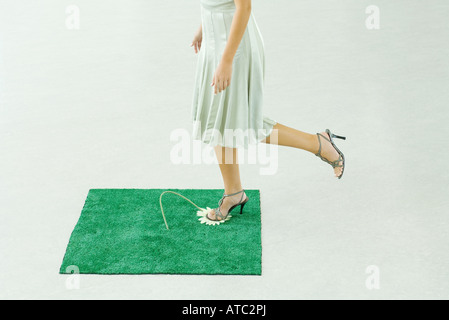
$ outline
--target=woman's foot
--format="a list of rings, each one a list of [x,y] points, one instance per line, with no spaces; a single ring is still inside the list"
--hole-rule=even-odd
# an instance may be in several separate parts
[[[223,200],[221,205],[219,205],[221,214],[225,219],[227,216],[228,212],[231,207],[241,202],[244,202],[247,196],[246,195],[244,191],[234,195],[226,196],[223,197]],[[220,215],[215,213],[215,209],[212,209],[212,211],[208,213],[207,218],[210,220],[223,220],[223,219]],[[228,193],[231,194],[235,192],[233,192]]]
[[[336,149],[332,146],[331,142],[326,140],[327,139],[321,139],[316,134],[317,143],[317,147],[316,149],[318,153],[319,147],[319,143],[318,138],[321,142],[321,156],[332,162],[337,161],[339,158],[339,154]],[[338,177],[342,174],[343,170],[343,160],[341,160],[336,164],[340,166],[341,167],[335,167],[334,169],[334,173],[336,177]],[[321,134],[325,137],[330,140],[329,134],[325,132],[321,132]]]

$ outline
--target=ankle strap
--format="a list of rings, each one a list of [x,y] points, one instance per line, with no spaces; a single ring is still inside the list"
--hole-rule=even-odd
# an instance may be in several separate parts
[[[244,189],[241,189],[243,190],[230,194],[223,194],[224,197],[229,196],[235,195],[244,191]]]
[[[218,204],[219,204],[218,208],[219,214],[221,217],[222,218],[224,218],[220,211],[220,207],[223,202],[223,201],[225,197],[235,195],[244,191],[244,189],[241,189],[243,190],[230,194],[223,194],[223,195],[219,201]],[[241,202],[243,198],[244,195],[242,194],[240,201]]]

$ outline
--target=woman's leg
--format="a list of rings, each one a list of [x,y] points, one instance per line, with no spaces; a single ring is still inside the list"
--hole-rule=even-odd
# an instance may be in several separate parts
[[[315,134],[309,134],[278,123],[273,126],[273,133],[261,142],[269,144],[274,144],[292,147],[305,150],[315,154],[319,151],[319,145],[318,136]],[[321,155],[331,161],[336,161],[339,157],[338,152],[333,148],[332,144],[324,139],[321,139]],[[341,174],[342,168],[340,167],[335,167],[334,170],[335,175],[338,176]],[[321,132],[327,139],[330,136],[325,132]],[[338,164],[341,165],[342,161]]]
[[[216,146],[214,149],[218,160],[220,169],[223,179],[224,184],[225,194],[229,194],[237,192],[243,190],[241,183],[239,170],[238,157],[237,149],[219,146]],[[233,205],[239,203],[240,199],[245,199],[246,195],[244,192],[232,196],[224,197],[223,202],[220,208],[221,213],[226,216],[229,208]],[[216,218],[214,209],[209,215],[209,219],[222,219],[219,217]]]

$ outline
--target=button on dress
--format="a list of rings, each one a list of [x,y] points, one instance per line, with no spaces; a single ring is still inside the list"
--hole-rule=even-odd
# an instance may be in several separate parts
[[[271,134],[273,126],[278,122],[263,114],[263,100],[265,69],[264,45],[262,36],[258,27],[254,16],[251,12],[247,26],[232,63],[232,73],[230,86],[215,95],[214,89],[211,85],[214,73],[220,61],[228,39],[233,18],[236,8],[234,0],[200,0],[200,4],[202,23],[202,42],[198,57],[194,81],[194,91],[191,112],[193,123],[192,135],[194,140],[200,140],[212,147],[218,145],[233,148],[248,148],[249,144],[255,145]]]

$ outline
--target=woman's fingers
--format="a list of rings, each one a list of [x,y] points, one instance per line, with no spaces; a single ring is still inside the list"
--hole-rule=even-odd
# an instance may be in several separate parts
[[[219,82],[218,91],[219,93],[223,91],[224,90],[223,85],[223,81],[221,78]]]
[[[201,47],[201,41],[196,41],[195,46],[196,53],[198,53],[200,51]]]
[[[190,47],[192,47],[193,46],[196,54],[197,52],[198,54],[199,49],[200,51],[201,43],[199,41],[195,41],[195,40],[191,43]]]
[[[223,80],[219,79],[214,75],[211,85],[212,86],[214,86],[214,94],[220,93],[221,92],[228,88],[230,85],[230,80]]]
[[[217,94],[219,90],[220,83],[220,79],[218,79],[216,78],[214,90],[214,94]]]
[[[224,81],[220,79],[217,79],[216,84],[214,89],[214,93],[216,94],[222,92],[224,89]]]
[[[221,92],[225,90],[226,88],[226,82],[224,79],[221,84],[220,91]]]

